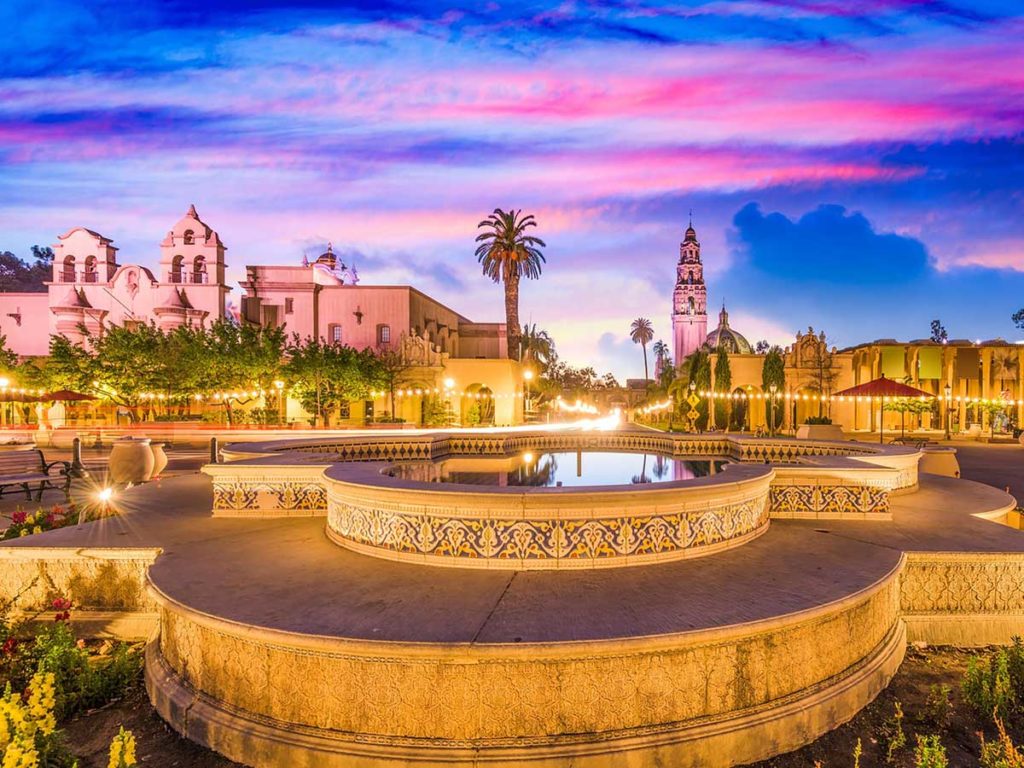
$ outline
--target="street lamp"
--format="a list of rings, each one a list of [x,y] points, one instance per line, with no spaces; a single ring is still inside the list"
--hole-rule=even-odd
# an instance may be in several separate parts
[[[286,419],[286,411],[283,396],[283,389],[285,385],[284,381],[280,380],[274,380],[273,384],[277,393],[277,398],[279,414],[279,424],[283,424]]]
[[[527,369],[523,371],[524,387],[524,416],[531,413],[531,402],[529,385],[535,374],[532,369]]]
[[[774,383],[769,386],[770,394],[770,427],[769,432],[770,436],[774,437],[775,429],[775,420],[774,416],[776,395],[778,388]]]
[[[947,383],[944,388],[945,400],[945,408],[946,412],[945,417],[945,440],[948,441],[951,439],[951,427],[950,423],[951,417],[951,396],[952,390],[951,386]]]

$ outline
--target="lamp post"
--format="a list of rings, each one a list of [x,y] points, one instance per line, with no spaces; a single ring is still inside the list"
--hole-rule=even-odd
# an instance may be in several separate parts
[[[945,440],[948,441],[951,439],[951,426],[950,422],[951,418],[951,396],[952,390],[951,386],[947,383],[944,388],[945,400]]]
[[[527,421],[531,410],[530,383],[534,376],[535,375],[532,369],[527,369],[523,371],[524,389],[524,421]]]
[[[455,380],[450,377],[444,379],[444,385],[446,400],[446,422],[449,427],[453,425],[453,411],[451,399],[453,390],[455,386]]]
[[[689,431],[692,433],[696,432],[696,419],[690,415],[690,420]],[[691,393],[690,398],[691,400],[695,395],[696,383],[691,381],[689,384],[689,388]],[[690,405],[690,413],[695,412],[695,406],[692,402]]]
[[[276,380],[273,382],[277,395],[277,399],[279,415],[279,425],[283,426],[286,420],[286,411],[283,394],[284,385],[284,381],[280,380]]]
[[[7,390],[10,385],[10,380],[5,377],[0,377],[0,389],[6,400]],[[6,426],[7,418],[7,411],[8,407],[6,401],[0,410],[0,426]]]
[[[776,393],[778,388],[776,384],[772,383],[769,388],[770,392],[770,424],[769,435],[774,438],[775,432],[775,421],[774,417]]]

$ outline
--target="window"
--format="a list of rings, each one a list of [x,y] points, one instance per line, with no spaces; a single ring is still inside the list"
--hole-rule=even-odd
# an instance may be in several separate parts
[[[328,326],[328,339],[333,344],[342,344],[342,327],[338,324],[332,324]]]
[[[284,307],[285,314],[292,314],[294,309],[294,302],[293,298],[285,298],[285,302]]]
[[[391,340],[390,325],[378,325],[378,344],[390,344]]]
[[[184,244],[189,245],[194,244],[194,234],[193,230],[186,230],[183,235],[183,240]]]

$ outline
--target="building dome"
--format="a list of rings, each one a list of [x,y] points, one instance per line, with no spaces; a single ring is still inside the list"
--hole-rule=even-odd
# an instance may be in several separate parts
[[[327,250],[318,257],[314,263],[326,265],[329,269],[333,270],[337,268],[339,262],[337,257],[333,252],[333,247],[331,243],[328,243]],[[339,268],[344,269],[345,265],[342,263]]]
[[[747,339],[741,334],[730,327],[728,320],[728,314],[723,303],[719,318],[719,324],[717,328],[708,334],[705,345],[710,350],[716,350],[722,346],[729,354],[752,354],[753,350]]]

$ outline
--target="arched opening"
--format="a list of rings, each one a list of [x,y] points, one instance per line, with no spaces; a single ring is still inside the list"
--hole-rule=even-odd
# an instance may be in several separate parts
[[[180,255],[175,255],[172,259],[170,268],[169,281],[172,283],[180,283],[183,281],[182,276],[184,256]]]
[[[83,277],[83,281],[89,283],[93,283],[97,281],[97,261],[95,256],[89,256],[85,258]]]
[[[688,315],[695,315],[695,302],[694,297],[688,297]]]
[[[207,282],[206,260],[204,256],[196,256],[193,262],[193,267],[192,282],[198,284],[202,284]]]
[[[474,383],[466,388],[465,394],[462,405],[461,421],[464,426],[490,426],[494,424],[495,413],[493,393],[489,387],[479,383]]]
[[[183,235],[183,241],[185,245],[190,245],[194,244],[194,230],[186,230]]]
[[[62,265],[62,282],[76,282],[75,263],[75,258],[73,255],[69,255],[64,258]]]
[[[750,431],[749,417],[750,409],[745,390],[741,387],[737,387],[732,391],[733,399],[730,417],[730,429],[737,431]]]

